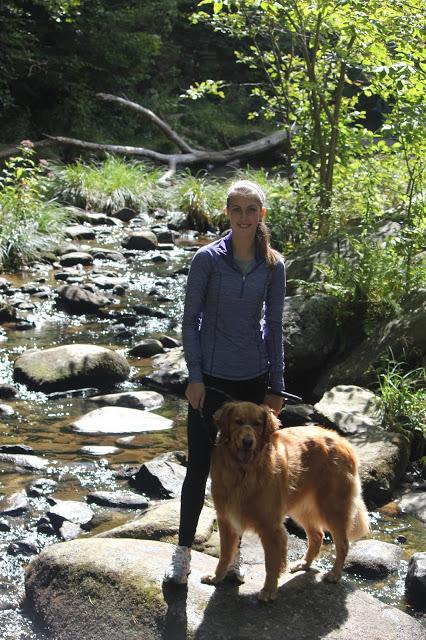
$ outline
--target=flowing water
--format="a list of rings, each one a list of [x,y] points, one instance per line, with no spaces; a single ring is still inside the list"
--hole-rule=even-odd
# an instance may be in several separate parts
[[[138,378],[151,370],[150,359],[129,359],[128,349],[142,339],[165,334],[178,337],[183,305],[185,278],[178,270],[188,265],[193,247],[192,238],[183,236],[179,245],[160,252],[167,260],[159,263],[155,259],[159,251],[131,252],[126,262],[95,260],[93,267],[72,269],[77,281],[90,281],[94,273],[118,277],[129,286],[124,297],[115,297],[110,309],[117,315],[117,319],[68,315],[57,308],[52,295],[39,301],[19,289],[33,282],[53,289],[62,284],[54,279],[55,270],[49,266],[41,265],[18,274],[4,274],[16,289],[14,296],[0,297],[0,301],[33,303],[35,307],[22,313],[35,325],[31,330],[19,331],[10,326],[0,326],[0,382],[13,382],[13,361],[21,353],[32,348],[44,348],[73,343],[89,343],[116,349],[126,357],[131,367],[130,379],[113,390],[118,391],[144,388]],[[90,491],[126,488],[127,484],[115,477],[115,470],[125,466],[134,467],[164,452],[185,449],[185,421],[186,407],[182,398],[167,394],[165,405],[157,412],[174,420],[174,428],[163,432],[137,434],[129,446],[119,445],[117,453],[99,457],[82,453],[81,448],[87,445],[117,445],[117,435],[84,435],[73,432],[69,426],[73,419],[95,408],[85,395],[50,397],[42,393],[30,391],[18,384],[20,399],[3,401],[14,409],[15,414],[0,419],[1,444],[22,444],[31,446],[35,453],[48,459],[49,465],[42,475],[59,481],[54,497],[83,501]],[[29,498],[30,509],[27,515],[7,518],[12,530],[0,533],[0,639],[5,640],[43,640],[43,635],[20,608],[23,591],[24,569],[30,558],[10,553],[10,544],[23,539],[34,543],[39,550],[57,540],[36,531],[36,521],[49,509],[46,498]],[[388,518],[372,513],[374,537],[393,543],[400,535],[407,540],[400,543],[404,550],[404,558],[399,573],[382,581],[368,581],[346,576],[342,579],[354,582],[380,599],[406,610],[404,602],[404,580],[408,558],[413,552],[426,550],[424,527],[418,520],[407,516]],[[6,496],[23,489],[40,475],[22,472],[11,472],[9,467],[0,462],[0,494]],[[121,325],[119,315],[139,302],[166,312],[167,319],[144,317],[134,328]],[[95,513],[95,527],[90,535],[119,524],[135,516],[135,512],[118,511],[92,505]],[[96,241],[80,243],[87,246],[118,250],[125,232],[122,228],[97,227]],[[330,546],[325,545],[321,566],[330,565]]]

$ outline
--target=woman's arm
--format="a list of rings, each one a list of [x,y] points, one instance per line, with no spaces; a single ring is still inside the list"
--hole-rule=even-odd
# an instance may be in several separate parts
[[[286,284],[285,275],[285,267],[283,261],[279,261],[274,269],[271,281],[268,287],[265,302],[265,316],[264,333],[269,363],[269,386],[272,392],[280,392],[284,390],[284,360],[283,337],[283,314]]]
[[[200,343],[200,327],[202,320],[203,309],[206,297],[211,268],[211,257],[206,251],[200,250],[194,255],[189,272],[187,282],[182,327],[182,334],[184,354],[188,369],[188,373],[189,383],[198,383],[203,382],[203,375],[201,366],[202,358]]]

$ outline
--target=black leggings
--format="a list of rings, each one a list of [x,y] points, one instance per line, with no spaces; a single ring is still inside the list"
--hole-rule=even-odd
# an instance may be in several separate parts
[[[211,452],[218,432],[212,418],[215,412],[221,405],[230,400],[250,401],[260,405],[264,400],[267,384],[267,374],[254,379],[238,381],[221,379],[210,376],[204,376],[204,382],[206,386],[206,395],[202,414],[189,405],[188,410],[187,436],[188,440],[188,462],[186,476],[182,487],[179,538],[179,545],[192,547],[199,518],[204,502],[206,484],[210,468]]]

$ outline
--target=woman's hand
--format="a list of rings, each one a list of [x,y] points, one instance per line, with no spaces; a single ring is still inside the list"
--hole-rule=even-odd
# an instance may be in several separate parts
[[[205,397],[205,386],[203,382],[190,382],[186,388],[185,395],[192,408],[196,410],[203,408]]]
[[[265,393],[264,404],[268,405],[272,410],[275,415],[278,416],[282,409],[284,404],[283,399],[281,396],[275,394]]]

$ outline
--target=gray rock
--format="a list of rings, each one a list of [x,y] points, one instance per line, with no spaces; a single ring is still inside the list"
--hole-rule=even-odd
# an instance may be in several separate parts
[[[10,406],[5,404],[0,404],[0,415],[3,416],[11,416],[15,414],[15,410]]]
[[[420,552],[414,554],[410,559],[408,565],[408,569],[405,581],[406,599],[409,604],[419,609],[426,610],[426,552]]]
[[[177,393],[183,393],[187,383],[188,373],[186,364],[183,353],[183,349],[180,347],[171,350],[164,354],[160,354],[152,358],[153,372],[143,377],[142,380],[147,382],[154,387]]]
[[[162,344],[159,340],[151,339],[147,339],[137,344],[129,350],[129,355],[132,356],[145,358],[153,356],[164,352],[164,348]]]
[[[66,521],[82,526],[87,526],[93,518],[93,513],[89,506],[84,503],[71,500],[60,500],[49,509],[47,516],[57,532],[65,521]]]
[[[87,495],[87,499],[88,503],[95,503],[99,505],[104,506],[125,509],[144,509],[148,507],[149,501],[145,496],[129,491],[95,491],[97,492],[92,492]]]
[[[73,239],[95,239],[95,233],[91,227],[86,225],[71,225],[65,228],[65,234]]]
[[[25,454],[29,455],[34,453],[34,449],[28,445],[18,444],[8,444],[0,446],[0,453],[19,454]]]
[[[167,348],[175,348],[181,346],[181,345],[180,341],[170,336],[166,335],[159,336],[159,340],[164,347]]]
[[[113,455],[119,453],[120,449],[114,446],[98,445],[88,445],[80,448],[79,452],[84,455],[97,456],[102,456]]]
[[[114,289],[114,287],[119,286],[123,287],[123,289],[127,288],[128,284],[124,278],[99,275],[92,279],[92,283],[98,288],[107,290],[108,289]]]
[[[124,207],[113,213],[114,217],[124,222],[128,222],[134,218],[138,217],[138,212],[128,207]]]
[[[65,254],[60,258],[60,262],[61,266],[66,267],[74,266],[78,264],[87,265],[91,265],[93,262],[93,257],[88,253],[83,252],[79,251],[80,252],[74,252]]]
[[[339,385],[325,393],[321,400],[314,405],[321,423],[334,428],[344,435],[361,434],[382,431],[383,412],[379,398],[369,390],[353,385]]]
[[[86,344],[70,344],[43,350],[35,350],[29,351],[18,357],[14,364],[14,380],[25,383],[29,388],[47,392],[51,392],[59,390],[80,388],[98,385],[111,385],[126,379],[131,371],[125,358],[115,351],[103,347]]]
[[[0,398],[3,399],[10,399],[15,398],[18,394],[18,389],[14,386],[10,384],[2,383],[0,383]]]
[[[426,491],[413,491],[409,490],[405,491],[399,500],[399,505],[403,512],[414,516],[426,523]]]
[[[400,565],[400,562],[403,551],[399,546],[377,540],[361,540],[352,544],[346,559],[344,566],[344,572],[360,575],[365,578],[380,578],[397,571]]]
[[[107,538],[127,538],[153,540],[177,544],[178,539],[180,512],[180,500],[174,499],[161,502],[148,508],[142,515],[120,526],[98,534],[96,537]],[[212,534],[215,518],[215,512],[213,508],[204,506],[201,512],[197,527],[194,543],[194,547],[200,551],[210,538]]]
[[[36,471],[42,471],[49,464],[48,460],[35,455],[0,453],[0,462],[15,466],[14,471],[27,471],[31,472]]]
[[[308,298],[301,295],[286,298],[284,309],[284,346],[286,357],[286,375],[289,381],[295,381],[321,368],[335,348],[337,334],[336,315],[336,302],[331,296],[318,295]]]
[[[277,602],[269,607],[259,607],[253,595],[262,585],[262,575],[257,566],[249,566],[246,583],[237,589],[234,584],[217,588],[201,584],[201,576],[214,570],[217,560],[193,550],[189,589],[163,588],[162,577],[172,555],[172,547],[162,542],[128,539],[102,539],[98,537],[73,541],[50,546],[33,560],[27,570],[25,587],[28,607],[49,630],[49,634],[59,640],[142,640],[162,640],[166,638],[208,640],[281,640],[289,637],[288,626],[291,620],[291,640],[304,640],[315,637],[333,640],[404,640],[425,640],[426,632],[418,622],[406,614],[343,582],[333,585],[322,583],[315,571],[282,577]]]
[[[160,408],[164,403],[164,396],[157,392],[153,391],[130,391],[114,394],[110,394],[90,397],[89,400],[97,404],[104,405],[124,407],[136,409],[149,410],[154,410]]]
[[[100,308],[110,303],[110,300],[106,297],[100,294],[92,292],[86,288],[73,284],[64,285],[58,289],[59,298],[58,303],[59,305],[64,307],[69,313],[78,315],[85,314],[96,314]]]
[[[142,411],[135,409],[111,406],[97,408],[71,423],[72,429],[79,433],[89,434],[108,433],[112,434],[123,433],[138,433],[162,430],[171,428],[173,425],[173,421],[147,411]]]
[[[160,456],[143,464],[129,483],[140,491],[153,498],[171,498],[176,497],[180,493],[186,471],[184,467],[171,461],[163,456]]]
[[[165,312],[142,304],[136,304],[133,308],[137,313],[139,315],[151,317],[163,318],[167,318],[169,316]]]
[[[10,543],[7,548],[7,553],[10,555],[19,555],[28,556],[37,555],[39,551],[37,545],[31,540],[23,539],[18,541]]]
[[[7,520],[6,520],[2,518],[0,520],[0,532],[9,532],[11,529],[10,525]]]
[[[13,516],[19,516],[23,514],[28,511],[29,505],[25,491],[20,491],[9,495],[5,499],[0,502],[0,515]]]
[[[149,230],[133,231],[130,236],[123,241],[123,245],[126,249],[135,250],[149,250],[156,249],[158,245],[158,240],[156,236],[152,231]]]
[[[79,537],[84,531],[81,526],[77,523],[72,522],[65,519],[58,528],[58,533],[62,540],[65,541],[73,540]]]
[[[57,481],[49,478],[39,478],[39,479],[32,481],[27,487],[26,491],[28,496],[33,497],[37,497],[46,496],[50,494],[55,490],[58,485]]]

